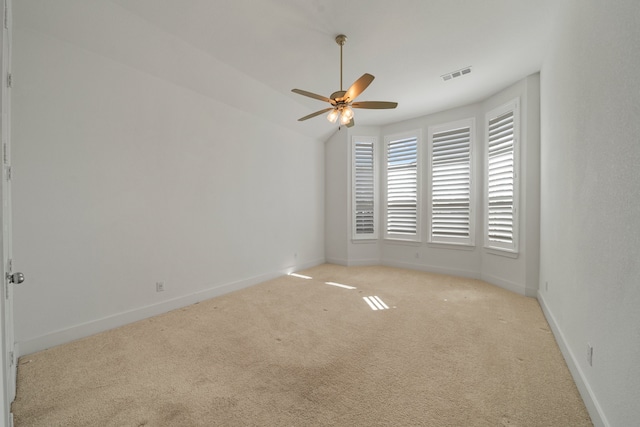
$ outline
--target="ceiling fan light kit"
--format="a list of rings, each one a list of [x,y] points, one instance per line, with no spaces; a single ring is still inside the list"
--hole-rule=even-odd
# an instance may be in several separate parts
[[[315,99],[330,103],[331,107],[312,113],[297,120],[303,121],[319,115],[329,111],[327,118],[331,123],[335,123],[340,117],[340,125],[345,125],[348,127],[354,126],[354,115],[353,108],[370,109],[392,109],[397,107],[397,102],[375,101],[368,101],[354,102],[355,98],[367,88],[375,78],[372,74],[365,73],[349,87],[347,91],[343,91],[342,66],[342,49],[347,39],[346,35],[341,34],[335,37],[336,42],[340,47],[340,90],[333,93],[329,98],[310,92],[298,89],[292,89],[292,92]]]
[[[331,109],[331,110],[327,116],[327,118],[331,123],[335,123],[337,120],[338,116],[340,116],[340,114],[339,110],[335,109]]]

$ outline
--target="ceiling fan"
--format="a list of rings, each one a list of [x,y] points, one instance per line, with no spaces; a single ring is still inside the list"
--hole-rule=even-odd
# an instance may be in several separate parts
[[[340,46],[340,90],[333,93],[329,98],[313,93],[299,89],[292,89],[292,92],[305,96],[327,102],[332,106],[297,119],[303,121],[328,112],[327,119],[334,124],[340,117],[340,124],[349,127],[354,126],[354,114],[352,108],[371,109],[392,109],[397,107],[397,102],[369,101],[354,102],[355,98],[365,90],[371,83],[374,79],[373,75],[365,73],[350,86],[346,92],[342,88],[342,49],[347,39],[346,35],[340,34],[335,39],[336,43]]]

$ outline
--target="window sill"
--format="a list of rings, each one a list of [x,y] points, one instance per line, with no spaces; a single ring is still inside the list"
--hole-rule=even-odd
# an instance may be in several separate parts
[[[420,246],[422,242],[414,240],[409,240],[394,238],[385,238],[383,243],[387,243],[397,245],[399,245]]]
[[[353,244],[369,244],[378,242],[379,239],[374,237],[370,237],[372,238],[352,238],[351,240]]]
[[[511,251],[506,249],[502,249],[490,247],[485,247],[485,251],[490,254],[505,257],[516,259],[519,257],[519,253],[514,251]]]

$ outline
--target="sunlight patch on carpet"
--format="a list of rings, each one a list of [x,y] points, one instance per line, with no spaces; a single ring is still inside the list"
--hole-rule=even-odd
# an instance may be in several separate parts
[[[312,277],[295,273],[290,273],[287,275],[303,279],[310,280],[312,279]]]
[[[325,282],[325,284],[329,285],[343,288],[352,290],[358,288],[351,286],[342,284],[334,282]]]
[[[364,301],[365,300],[372,310],[380,310],[389,309],[389,307],[377,296],[369,296],[367,297],[363,297]]]

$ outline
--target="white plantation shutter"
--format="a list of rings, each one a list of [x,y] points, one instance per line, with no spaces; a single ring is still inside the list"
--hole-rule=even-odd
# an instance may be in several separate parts
[[[407,138],[389,140],[386,146],[387,150],[386,155],[386,183],[387,187],[386,198],[386,237],[410,240],[418,240],[419,219],[418,202],[418,137],[412,136]]]
[[[375,154],[375,139],[364,137],[354,137],[353,141],[352,162],[352,173],[353,238],[356,239],[369,239],[377,237],[377,230],[375,212],[377,198],[376,193]]]
[[[486,246],[493,248],[517,252],[517,246],[517,175],[516,149],[518,129],[518,103],[516,101],[491,112],[487,116],[487,164],[485,212],[486,220]]]
[[[471,209],[472,196],[471,191],[471,156],[473,124],[472,120],[465,120],[463,126],[461,122],[440,126],[431,132],[431,226],[430,242],[437,243],[473,244]]]

